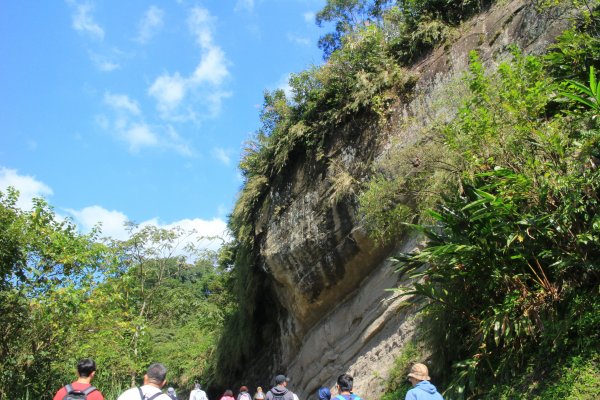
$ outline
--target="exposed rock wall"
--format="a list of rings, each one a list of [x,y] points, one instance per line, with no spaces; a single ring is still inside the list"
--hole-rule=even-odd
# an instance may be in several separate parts
[[[377,132],[366,126],[346,127],[330,145],[330,151],[318,165],[297,164],[284,184],[272,189],[263,207],[262,219],[257,225],[260,242],[261,267],[272,279],[272,286],[287,316],[281,323],[280,353],[273,355],[270,370],[261,373],[268,376],[284,370],[293,378],[290,387],[302,398],[314,398],[315,391],[322,384],[333,385],[335,377],[346,371],[355,376],[355,390],[366,398],[378,399],[383,389],[382,384],[398,352],[419,326],[412,317],[414,311],[392,292],[385,289],[397,287],[399,278],[386,259],[397,250],[411,250],[416,244],[415,238],[408,238],[394,249],[378,246],[369,239],[361,228],[356,202],[351,195],[342,192],[340,200],[339,174],[344,173],[355,179],[364,178],[365,165],[369,165],[384,151],[392,135],[407,141],[414,140],[427,120],[440,112],[452,114],[455,110],[432,106],[449,82],[456,81],[467,68],[469,51],[477,49],[485,63],[491,66],[507,54],[510,45],[515,44],[530,53],[541,53],[568,24],[567,15],[559,10],[540,13],[532,0],[503,1],[464,25],[458,39],[451,44],[437,50],[413,68],[420,76],[414,101],[398,109],[388,132]]]

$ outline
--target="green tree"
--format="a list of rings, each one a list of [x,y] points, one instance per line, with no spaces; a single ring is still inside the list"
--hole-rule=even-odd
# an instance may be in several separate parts
[[[328,59],[335,50],[341,48],[343,37],[360,28],[379,19],[385,6],[393,1],[387,0],[327,0],[327,4],[316,15],[316,24],[320,27],[327,23],[332,23],[335,27],[335,31],[324,35],[319,40],[318,46],[324,53],[324,58]]]
[[[81,235],[71,221],[58,219],[51,207],[41,199],[35,199],[32,211],[23,211],[17,207],[18,192],[10,188],[5,193],[0,191],[0,334],[3,339],[0,348],[0,399],[24,397],[26,392],[49,395],[57,382],[72,374],[62,375],[63,370],[52,367],[66,357],[64,351],[77,327],[77,319],[80,303],[97,284],[106,262],[111,260],[111,252],[109,248],[97,242],[97,229],[86,235]]]

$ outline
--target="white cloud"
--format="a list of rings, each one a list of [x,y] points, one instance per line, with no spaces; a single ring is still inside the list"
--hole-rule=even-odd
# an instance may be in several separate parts
[[[93,205],[80,210],[66,209],[74,221],[84,233],[90,232],[93,227],[101,223],[101,228],[102,236],[110,237],[115,239],[124,240],[129,236],[125,229],[125,224],[128,220],[127,216],[123,213],[118,211],[111,211],[97,205]]]
[[[156,78],[148,90],[148,94],[155,98],[161,117],[170,120],[188,120],[197,118],[197,113],[189,111],[195,107],[185,107],[187,101],[203,103],[208,107],[208,112],[204,115],[211,117],[217,116],[220,112],[222,100],[232,94],[220,88],[230,75],[228,68],[229,63],[222,49],[214,43],[214,32],[215,18],[206,9],[199,7],[194,7],[191,11],[187,21],[189,30],[195,37],[200,50],[200,61],[192,73],[187,77],[178,72],[172,73],[164,73]]]
[[[184,142],[181,137],[177,132],[173,126],[169,125],[166,128],[167,146],[171,148],[180,154],[186,156],[190,157],[194,155],[194,154],[190,147],[186,144]]]
[[[206,93],[203,99],[204,104],[208,107],[208,115],[212,117],[219,116],[223,100],[227,98],[231,97],[232,93],[227,91],[221,91],[217,90],[211,93]]]
[[[146,43],[163,27],[164,11],[153,5],[148,8],[138,25],[138,35],[136,40],[141,43]]]
[[[97,115],[95,119],[99,127],[104,130],[110,132],[120,140],[126,143],[131,153],[138,153],[144,149],[149,148],[153,148],[167,150],[172,150],[184,156],[189,157],[194,156],[194,152],[171,125],[151,125],[145,122],[136,102],[125,95],[114,95],[107,93],[105,96],[105,103],[111,106],[115,111],[115,115],[108,117],[105,115]]]
[[[168,229],[179,227],[187,231],[195,231],[195,234],[187,238],[186,243],[194,243],[203,248],[206,248],[214,250],[218,249],[223,242],[221,239],[229,242],[230,238],[226,222],[219,218],[214,218],[210,220],[205,220],[197,218],[192,219],[185,219],[174,222],[170,224],[163,225],[157,224],[156,226]]]
[[[137,153],[143,149],[148,148],[156,148],[173,150],[182,155],[187,156],[193,156],[193,152],[177,132],[171,125],[160,125],[152,126],[146,122],[138,102],[131,98],[125,94],[117,94],[106,92],[104,96],[104,103],[114,110],[114,114],[110,117],[101,114],[95,117],[96,122],[101,129],[111,132],[118,138],[128,144],[130,152]]]
[[[249,12],[253,11],[254,7],[254,0],[238,0],[235,5],[234,10],[236,12],[242,12],[244,11]]]
[[[136,123],[121,131],[122,138],[129,144],[130,151],[137,152],[144,147],[155,147],[159,145],[159,140],[157,136],[147,124],[140,123]]]
[[[192,76],[191,81],[195,84],[200,84],[206,82],[210,83],[216,86],[220,85],[229,74],[229,72],[226,67],[227,63],[224,53],[219,47],[210,46],[205,49],[200,63],[195,70]]]
[[[305,12],[303,15],[304,21],[310,24],[316,23],[315,22],[316,14],[313,12]]]
[[[305,37],[298,36],[294,34],[288,33],[287,35],[287,39],[292,42],[298,44],[306,46],[310,45],[310,39]]]
[[[231,161],[230,152],[222,148],[216,147],[218,148],[214,148],[212,152],[213,156],[225,165],[230,165]]]
[[[190,219],[184,219],[170,223],[161,223],[158,218],[152,218],[140,223],[140,227],[149,225],[167,229],[180,228],[185,231],[194,233],[185,238],[181,244],[179,254],[185,256],[183,246],[188,243],[194,244],[201,248],[214,250],[218,249],[224,240],[231,240],[228,232],[226,222],[221,218],[215,218],[208,220],[198,218]],[[78,227],[82,233],[89,233],[94,226],[101,224],[102,236],[120,240],[126,240],[129,236],[124,224],[130,220],[125,213],[115,210],[109,210],[99,205],[91,205],[78,210],[74,209],[63,209]],[[30,210],[33,204],[31,199],[49,196],[53,194],[52,189],[44,183],[31,176],[19,174],[17,170],[4,167],[0,167],[0,191],[5,191],[10,185],[21,192],[17,205],[21,210]],[[67,215],[55,214],[59,220],[63,220]],[[219,208],[218,212],[222,214],[223,210]]]
[[[151,86],[148,91],[149,95],[153,96],[157,101],[157,106],[160,112],[164,114],[168,114],[177,108],[184,98],[186,93],[188,84],[186,80],[179,75],[179,73],[175,73],[174,75],[164,74],[158,77]]]
[[[135,115],[140,115],[140,109],[136,101],[130,99],[127,95],[121,94],[111,94],[110,92],[106,92],[104,96],[104,102],[116,110],[123,110]]]
[[[276,85],[276,88],[284,91],[287,98],[290,99],[293,97],[292,89],[289,83],[290,77],[291,79],[291,74],[284,74]]]
[[[85,33],[99,40],[103,40],[105,33],[102,27],[96,22],[91,14],[93,10],[93,7],[91,3],[77,4],[72,1],[68,2],[75,6],[75,12],[72,18],[72,25],[75,30]]]
[[[91,52],[89,52],[89,57],[93,64],[99,71],[104,72],[111,72],[120,68],[120,64],[119,64],[104,56]]]
[[[211,16],[209,10],[199,7],[194,7],[191,11],[187,21],[190,30],[196,37],[197,41],[201,48],[206,48],[213,45],[213,34],[215,18]]]
[[[30,210],[33,205],[32,198],[44,198],[53,194],[52,189],[48,186],[34,177],[26,175],[20,175],[17,170],[4,167],[0,167],[0,191],[5,191],[10,185],[21,193],[17,203],[18,207],[24,210]]]
[[[184,237],[178,248],[177,255],[185,255],[184,250],[185,245],[189,244],[193,244],[203,249],[210,249],[214,250],[218,249],[224,240],[230,240],[226,222],[220,218],[214,218],[210,220],[206,220],[198,218],[190,219],[185,219],[166,224],[160,222],[158,218],[153,218],[139,223],[139,227],[152,226],[163,229],[180,229],[191,234]],[[77,225],[85,233],[89,232],[94,226],[101,224],[102,237],[108,237],[119,240],[124,240],[128,238],[129,234],[125,226],[129,219],[124,213],[114,210],[108,210],[101,206],[95,205],[78,210],[68,209],[67,211]]]

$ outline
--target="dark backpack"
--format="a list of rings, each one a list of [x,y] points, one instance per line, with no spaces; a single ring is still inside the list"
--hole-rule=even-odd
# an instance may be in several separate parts
[[[276,394],[271,391],[272,395],[273,395],[272,400],[285,400],[285,394],[286,394],[289,392],[287,391],[281,394],[276,395]]]
[[[96,390],[98,390],[93,386],[91,386],[82,391],[81,390],[77,390],[72,387],[70,383],[65,386],[66,394],[63,398],[63,400],[86,400],[88,394]]]

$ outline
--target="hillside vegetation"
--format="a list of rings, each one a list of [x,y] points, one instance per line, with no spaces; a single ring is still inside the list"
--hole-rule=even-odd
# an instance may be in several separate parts
[[[421,313],[424,328],[414,357],[405,357],[397,375],[402,380],[412,360],[428,356],[437,382],[448,398],[596,398],[600,390],[599,307],[600,303],[599,134],[600,93],[596,76],[600,50],[597,2],[540,1],[538,7],[568,7],[577,10],[570,29],[542,56],[526,56],[513,47],[512,56],[493,71],[487,71],[473,51],[470,65],[458,92],[448,96],[458,110],[451,120],[436,121],[424,127],[416,144],[394,146],[363,179],[348,180],[339,196],[357,196],[366,228],[380,242],[397,242],[408,232],[421,232],[429,241],[418,253],[398,255],[398,272],[418,279],[414,286],[398,289],[415,295],[426,304]],[[220,373],[237,374],[254,350],[266,343],[252,317],[260,285],[256,266],[258,253],[254,230],[270,187],[277,186],[295,161],[326,162],[327,146],[344,125],[368,121],[384,130],[394,107],[411,98],[417,78],[407,68],[439,44],[452,39],[459,24],[492,4],[486,1],[330,1],[317,16],[317,22],[334,24],[336,30],[321,39],[326,63],[291,77],[292,99],[280,91],[266,93],[262,115],[263,126],[248,147],[241,164],[246,181],[229,224],[236,238],[232,252],[240,291],[245,304],[235,316],[236,327],[249,334],[227,333],[220,348]],[[389,381],[387,399],[403,395],[403,383]],[[236,342],[235,335],[254,339]]]
[[[149,364],[159,359],[169,368],[169,385],[186,390],[197,380],[210,382],[214,373],[214,352],[224,319],[232,305],[232,299],[228,292],[229,273],[217,266],[217,255],[210,252],[197,253],[193,242],[184,250],[183,243],[190,232],[131,226],[129,239],[122,241],[108,241],[100,239],[98,230],[83,236],[69,220],[62,221],[44,201],[38,199],[32,211],[17,208],[18,193],[10,190],[0,194],[0,241],[1,245],[0,306],[0,399],[52,398],[57,389],[74,379],[78,359],[91,357],[99,367],[93,383],[109,398],[115,398],[126,388],[142,383],[143,373]]]

